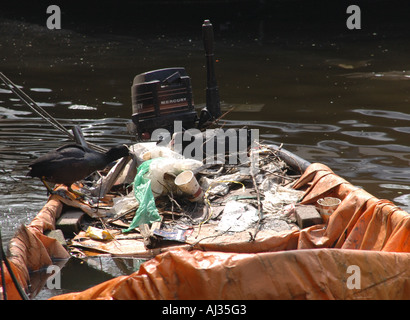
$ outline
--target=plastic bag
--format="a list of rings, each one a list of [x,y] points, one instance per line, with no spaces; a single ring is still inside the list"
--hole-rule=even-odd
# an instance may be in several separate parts
[[[135,197],[135,196],[131,191],[130,193],[124,196],[113,198],[113,205],[110,211],[110,212],[114,214],[114,217],[118,217],[124,213],[131,210],[132,209],[137,209],[137,208],[139,204]]]
[[[144,162],[139,166],[137,174],[134,181],[134,194],[139,204],[139,206],[129,228],[122,232],[128,232],[132,230],[142,224],[149,224],[155,221],[160,221],[160,216],[157,209],[155,204],[155,200],[151,188],[151,180],[145,175],[149,172],[150,165],[153,160],[149,160]]]
[[[216,229],[217,231],[226,232],[224,231],[239,232],[244,231],[248,229],[253,223],[257,222],[259,218],[258,211],[256,208],[249,204],[236,201],[228,201],[224,209],[223,215]]]
[[[180,154],[172,150],[167,147],[158,146],[154,146],[142,154],[142,159],[147,160],[158,158],[179,159],[184,159],[184,157]]]

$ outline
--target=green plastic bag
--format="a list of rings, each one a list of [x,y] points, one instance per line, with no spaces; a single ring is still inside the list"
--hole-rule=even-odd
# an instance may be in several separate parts
[[[155,204],[155,200],[151,188],[151,180],[145,177],[145,175],[149,170],[150,165],[153,160],[149,160],[144,162],[138,167],[137,174],[134,180],[133,187],[134,185],[134,195],[138,202],[139,202],[139,206],[129,228],[123,231],[124,233],[132,230],[142,224],[149,224],[155,221],[160,221],[161,219]]]

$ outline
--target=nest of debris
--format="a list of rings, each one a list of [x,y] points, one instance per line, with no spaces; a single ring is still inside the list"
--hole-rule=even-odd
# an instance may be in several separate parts
[[[291,188],[301,175],[281,159],[278,147],[260,144],[257,148],[248,149],[248,161],[240,161],[236,164],[230,164],[230,161],[209,163],[186,158],[167,147],[159,146],[154,143],[139,143],[129,147],[132,155],[119,161],[107,173],[103,173],[88,186],[88,192],[102,194],[104,198],[91,198],[85,203],[70,202],[65,204],[79,207],[89,215],[83,221],[82,230],[72,240],[72,247],[122,255],[143,256],[150,255],[149,250],[177,245],[192,246],[208,243],[220,245],[252,241],[295,231],[301,229],[295,213],[304,192]],[[186,171],[191,171],[199,190],[194,194],[188,193],[177,182],[179,176]],[[144,192],[149,192],[150,197],[138,195],[142,185]],[[150,182],[145,186],[136,182]]]
[[[164,178],[159,184],[164,188],[155,196],[155,204],[162,221],[155,230],[151,230],[151,237],[163,240],[185,242],[196,242],[211,238],[226,236],[237,237],[243,234],[250,240],[254,239],[258,232],[281,232],[299,228],[293,213],[294,206],[301,199],[303,192],[292,189],[292,185],[300,177],[277,155],[277,151],[267,145],[260,145],[257,151],[256,163],[250,161],[233,165],[225,163],[204,165],[192,169],[203,192],[201,199],[193,202],[191,197],[174,187],[175,175],[171,172],[161,172]],[[115,216],[108,220],[112,224],[123,227],[129,226],[134,217],[137,206],[131,192],[121,198],[126,203],[134,202],[131,209],[114,210]],[[167,150],[158,147],[140,155],[142,162],[157,156],[169,155]]]

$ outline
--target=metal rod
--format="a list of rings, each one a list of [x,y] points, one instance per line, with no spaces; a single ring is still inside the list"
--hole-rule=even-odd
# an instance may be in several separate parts
[[[220,102],[219,91],[217,84],[215,72],[214,44],[214,38],[213,27],[209,20],[205,20],[202,26],[203,38],[204,45],[205,49],[206,62],[207,66],[207,77],[206,100],[206,105],[208,110],[215,119],[221,116]]]
[[[0,78],[4,83],[8,87],[9,87],[11,91],[19,97],[19,99],[27,105],[35,112],[39,115],[50,124],[61,132],[65,134],[72,140],[76,141],[76,137],[53,117],[42,108],[30,97],[25,93],[15,84],[2,73],[0,71]],[[87,142],[87,145],[97,151],[104,152],[108,150],[105,148],[89,142]]]
[[[42,108],[16,85],[2,73],[0,71],[0,79],[9,87],[11,91],[19,97],[19,99],[27,105],[34,111],[53,126],[70,137],[72,140],[75,137],[63,126],[54,118],[49,114]]]

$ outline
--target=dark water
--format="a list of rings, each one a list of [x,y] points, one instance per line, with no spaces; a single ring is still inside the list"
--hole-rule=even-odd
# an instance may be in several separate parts
[[[331,30],[310,24],[306,31],[301,24],[284,32],[281,28],[273,29],[274,22],[269,16],[246,21],[246,31],[236,16],[225,20],[217,17],[215,27],[217,79],[224,107],[240,106],[239,111],[233,111],[226,116],[226,126],[247,126],[260,129],[260,139],[269,143],[283,144],[285,148],[312,162],[321,162],[332,168],[336,173],[380,198],[392,200],[404,209],[410,210],[409,159],[410,108],[410,73],[408,29],[402,20],[394,20],[394,24],[375,24],[358,31],[349,31],[343,26]],[[205,103],[206,72],[201,33],[202,18],[186,25],[179,25],[178,30],[161,26],[153,22],[137,32],[122,32],[100,23],[91,31],[83,25],[77,27],[74,22],[59,30],[48,30],[43,23],[5,17],[0,20],[0,71],[10,78],[40,105],[69,129],[74,125],[80,125],[87,140],[107,147],[122,143],[134,143],[126,128],[131,116],[130,87],[134,76],[139,73],[166,67],[183,66],[191,77],[195,104],[199,107]],[[30,161],[44,153],[65,143],[68,139],[25,106],[1,84],[0,90],[0,220],[4,243],[8,242],[20,224],[29,222],[44,205],[47,197],[44,187],[39,181],[26,178],[27,166]],[[72,270],[89,268],[72,262],[66,270],[66,277],[73,277]],[[62,292],[82,289],[92,284],[87,282],[76,286],[67,286]],[[110,277],[99,272],[95,277],[95,283]],[[39,296],[44,298],[54,293],[44,292]]]

